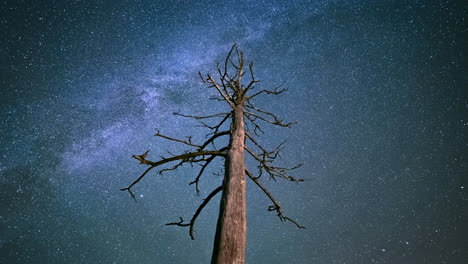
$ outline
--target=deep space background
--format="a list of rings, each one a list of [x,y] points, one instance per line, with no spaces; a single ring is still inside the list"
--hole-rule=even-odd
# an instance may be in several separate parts
[[[150,174],[134,188],[138,203],[119,188],[128,186],[145,168],[130,156],[150,149],[149,158],[154,160],[170,151],[179,152],[187,148],[154,136],[156,129],[175,137],[194,135],[194,140],[203,140],[205,131],[190,120],[172,115],[175,110],[190,114],[208,114],[227,110],[227,105],[207,100],[215,92],[199,81],[198,72],[215,72],[216,61],[221,61],[235,42],[245,51],[247,61],[253,61],[256,77],[262,81],[256,89],[271,89],[284,82],[287,94],[258,98],[256,104],[298,124],[289,129],[264,126],[266,133],[258,139],[270,148],[287,138],[282,157],[285,164],[305,163],[291,175],[305,179],[301,184],[261,179],[281,204],[286,214],[308,228],[300,231],[291,223],[281,223],[274,213],[266,211],[271,202],[248,180],[248,222],[247,263],[468,263],[468,139],[468,9],[465,1],[321,0],[312,1],[139,1],[6,1],[0,3],[1,59],[0,133],[0,263],[209,263],[219,206],[219,195],[202,212],[195,227],[195,241],[190,239],[187,228],[168,226],[164,223],[190,218],[204,197],[221,183],[221,177],[212,174],[220,171],[223,162],[215,163],[200,182],[200,196],[188,184],[197,174],[198,166],[161,175]]]

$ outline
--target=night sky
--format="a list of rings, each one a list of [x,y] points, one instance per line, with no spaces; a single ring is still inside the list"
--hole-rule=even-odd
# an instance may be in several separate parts
[[[7,1],[0,2],[1,61],[0,130],[0,263],[209,263],[219,206],[220,194],[204,209],[195,226],[195,241],[190,239],[187,228],[164,225],[182,218],[189,219],[206,196],[221,183],[222,161],[217,161],[200,181],[200,195],[190,183],[198,173],[198,167],[186,166],[176,172],[149,175],[133,189],[138,202],[119,189],[127,186],[146,169],[130,156],[150,150],[149,159],[156,160],[159,156],[184,151],[186,147],[154,137],[155,131],[180,138],[193,134],[194,140],[203,140],[207,131],[192,120],[171,115],[175,111],[202,115],[228,110],[227,105],[207,99],[216,92],[199,81],[198,71],[214,73],[233,43],[237,43],[254,65],[256,77],[262,81],[256,89],[271,89],[283,83],[288,93],[258,98],[255,104],[297,124],[289,129],[266,126],[258,140],[270,148],[287,139],[280,163],[292,165],[300,161],[305,165],[290,174],[306,180],[300,184],[262,177],[263,182],[281,203],[285,214],[308,228],[300,231],[291,223],[282,223],[274,213],[266,211],[272,203],[248,180],[247,221],[247,263],[468,263],[468,6],[462,1],[314,1],[101,1]]]

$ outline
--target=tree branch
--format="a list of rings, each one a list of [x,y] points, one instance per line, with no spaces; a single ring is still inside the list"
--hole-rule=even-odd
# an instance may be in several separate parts
[[[259,115],[246,110],[244,112],[245,114],[250,116],[251,117],[253,116],[252,120],[253,119],[259,119],[263,121],[267,122],[271,124],[283,127],[289,127],[293,124],[294,124],[293,122],[287,123],[283,123],[283,121],[278,119],[275,115],[271,114],[274,118],[274,120],[270,120],[263,117]],[[266,111],[265,113],[267,113]]]
[[[173,141],[185,144],[191,146],[199,148],[202,146],[194,144],[191,141],[191,136],[190,138],[189,136],[187,141],[173,138],[160,134],[159,130],[156,131],[158,132],[154,135],[156,136]]]
[[[212,86],[216,88],[220,94],[231,107],[233,109],[235,108],[234,103],[232,99],[229,94],[225,93],[219,86],[219,85],[213,78],[210,74],[207,74],[207,78],[209,83],[213,85]]]
[[[205,116],[201,116],[185,115],[178,112],[173,112],[173,114],[179,116],[188,118],[199,119],[205,119],[217,117],[225,117],[226,115],[230,115],[230,113],[221,113]]]
[[[254,127],[254,134],[257,135],[258,135],[257,131],[261,132],[259,133],[264,133],[264,132],[261,128],[256,122],[255,119],[248,115],[244,112],[244,116],[247,118]]]
[[[286,88],[280,89],[278,88],[280,87],[285,83],[283,82],[282,84],[273,90],[267,90],[265,89],[260,91],[256,93],[251,96],[248,96],[248,100],[249,100],[263,93],[270,95],[277,95],[282,93],[287,90]]]
[[[206,197],[201,205],[200,205],[195,213],[189,223],[184,223],[184,221],[182,217],[180,217],[180,221],[178,222],[167,223],[166,225],[188,226],[189,226],[189,234],[192,240],[194,240],[194,225],[197,218],[200,213],[203,209],[216,194],[222,190],[222,186],[219,186]]]
[[[255,177],[247,170],[246,169],[246,173],[249,178],[265,193],[268,198],[272,201],[273,205],[268,208],[268,211],[276,211],[278,216],[282,222],[287,221],[289,221],[293,223],[300,229],[305,229],[305,227],[299,224],[294,220],[284,215],[279,204],[273,197],[267,189],[258,181],[256,177]]]
[[[199,125],[199,126],[208,128],[214,131],[212,131],[212,132],[207,135],[208,136],[212,134],[214,134],[218,133],[218,132],[221,127],[228,119],[231,115],[231,114],[227,115],[216,125],[212,126],[211,126],[201,121],[199,121],[201,125]]]
[[[278,154],[277,154],[280,149],[279,147],[274,151],[270,154],[268,153],[256,154],[245,145],[245,150],[259,163],[258,167],[260,171],[259,174],[263,170],[269,174],[272,179],[276,181],[276,177],[283,178],[293,182],[303,182],[303,179],[297,179],[293,177],[286,174],[287,171],[294,170],[302,166],[302,164],[300,164],[290,168],[274,166],[273,167],[272,163]]]
[[[215,133],[214,133],[212,137],[211,137],[206,141],[199,147],[199,150],[202,150],[215,140],[217,138],[225,135],[229,135],[230,133],[230,131],[221,131],[223,132]]]
[[[257,142],[249,133],[246,133],[247,138],[253,143],[254,143],[254,145],[258,147],[262,152],[267,153],[269,152],[265,149],[258,143]]]
[[[181,162],[175,166],[174,170],[181,165],[186,162],[193,162],[206,161],[207,159],[194,160],[194,158],[202,156],[202,157],[207,156],[224,156],[227,154],[222,151],[204,151],[190,152],[168,158],[163,158],[160,160],[155,162],[145,159],[149,151],[147,151],[141,155],[133,155],[132,157],[140,161],[141,164],[145,164],[150,166],[145,172],[127,187],[120,190],[123,191],[127,191],[130,193],[131,197],[135,199],[135,197],[131,191],[132,187],[144,178],[149,171],[154,168],[173,161],[181,160]],[[164,169],[159,172],[165,171],[173,169]]]
[[[190,182],[189,185],[195,184],[196,192],[199,193],[198,184],[199,184],[199,180],[203,173],[206,168],[210,163],[216,156],[212,156],[206,160],[205,164],[202,165],[202,167],[199,172],[197,176],[194,181]]]
[[[137,183],[151,170],[156,166],[152,166],[148,168],[132,183],[132,184],[125,188],[119,189],[122,191],[128,191],[130,195],[134,200],[136,202],[137,202],[134,194],[132,193],[131,188]]]
[[[249,65],[249,71],[251,76],[251,80],[247,87],[244,90],[242,94],[242,97],[246,97],[245,96],[250,89],[253,89],[255,83],[261,82],[260,81],[255,79],[253,69],[253,65],[252,61]],[[248,97],[246,101],[249,102],[248,99],[249,99]]]
[[[298,122],[282,123],[282,121],[276,115],[272,113],[258,108],[254,106],[249,102],[248,101],[244,108],[249,108],[258,112],[262,114],[264,114],[273,118],[275,120],[273,121],[269,121],[262,119],[263,120],[272,123],[272,122],[276,125],[287,127],[288,127],[293,124],[295,124]]]

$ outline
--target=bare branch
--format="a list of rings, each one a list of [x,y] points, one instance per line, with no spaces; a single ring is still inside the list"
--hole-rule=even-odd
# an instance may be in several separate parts
[[[268,95],[277,95],[282,93],[287,90],[286,88],[280,89],[278,88],[280,87],[285,83],[283,82],[279,87],[274,89],[275,90],[267,90],[265,89],[260,91],[256,93],[251,96],[248,97],[248,101],[249,100],[263,93],[267,94]]]
[[[266,162],[267,162],[267,160],[261,159],[257,156],[261,156],[254,153],[254,152],[247,147],[245,147],[245,150],[255,159],[262,165]]]
[[[212,137],[211,137],[206,141],[199,147],[199,150],[202,150],[215,140],[217,138],[225,135],[229,135],[230,133],[230,131],[221,131],[223,132],[214,133]]]
[[[206,161],[202,166],[202,167],[194,181],[190,182],[189,185],[195,184],[196,192],[199,193],[199,191],[198,186],[200,177],[202,176],[204,171],[206,168],[210,163],[216,156],[211,156],[211,157],[206,160]]]
[[[191,146],[195,147],[200,148],[201,146],[194,144],[191,141],[191,136],[190,138],[189,136],[187,141],[183,140],[177,139],[163,135],[157,129],[157,133],[154,135],[156,136],[173,141],[185,144]]]
[[[202,165],[202,167],[194,181],[190,182],[189,185],[195,184],[197,194],[199,191],[198,186],[200,177],[202,176],[206,168],[216,156],[212,156],[205,160],[207,161]],[[227,151],[228,149],[228,147],[225,147],[219,150],[220,151]]]
[[[199,70],[198,74],[202,82],[206,84],[207,83],[203,76],[201,72]]]
[[[199,119],[205,119],[217,117],[225,117],[226,115],[230,115],[230,113],[221,113],[205,116],[198,116],[188,115],[182,114],[178,112],[173,112],[173,114],[179,116],[188,118]]]
[[[231,97],[222,90],[221,89],[219,85],[213,78],[209,73],[207,76],[208,78],[208,82],[213,85],[212,86],[216,88],[220,94],[231,107],[233,109],[235,108],[234,103]]]
[[[299,229],[305,229],[305,227],[299,224],[294,220],[284,215],[279,204],[273,197],[267,189],[258,181],[256,177],[255,177],[247,170],[246,169],[246,173],[249,178],[265,193],[268,198],[272,201],[273,205],[268,208],[268,211],[276,211],[278,216],[282,222],[287,221],[289,221],[296,225]]]
[[[246,133],[247,138],[263,152],[267,153],[268,151],[265,149],[258,143],[257,142],[249,133]]]
[[[258,135],[257,131],[261,132],[259,133],[264,133],[260,126],[257,124],[255,119],[245,113],[244,114],[244,115],[250,122],[254,127],[254,134],[257,135]]]
[[[271,178],[276,181],[276,176],[296,183],[305,181],[302,179],[297,179],[293,177],[286,174],[288,170],[289,171],[294,170],[302,166],[302,164],[300,164],[290,168],[284,167],[273,166],[272,163],[278,154],[277,153],[281,150],[280,145],[276,150],[270,153],[255,154],[254,152],[247,147],[244,149],[259,163],[259,167],[258,165],[259,170],[263,170],[268,173]]]
[[[273,115],[275,118],[274,120],[270,120],[263,117],[257,114],[253,113],[249,111],[244,111],[246,115],[250,115],[251,118],[255,120],[255,119],[259,119],[263,121],[267,122],[271,124],[283,127],[289,127],[293,124],[294,124],[293,122],[287,123],[283,123],[283,121],[278,119]]]
[[[185,160],[181,160],[181,161],[172,167],[163,169],[159,171],[158,172],[159,175],[161,175],[165,172],[168,171],[172,171],[176,170],[180,167],[184,165],[187,161]],[[191,161],[194,162],[196,161]]]
[[[131,191],[132,187],[145,177],[145,176],[150,170],[154,168],[173,161],[181,160],[181,163],[189,162],[193,162],[206,161],[205,158],[198,160],[193,159],[197,157],[212,156],[224,156],[227,154],[222,151],[204,151],[190,152],[168,158],[163,158],[156,162],[151,161],[146,159],[146,157],[149,151],[147,151],[141,155],[133,155],[134,158],[140,161],[141,164],[145,164],[150,166],[145,172],[127,187],[120,190],[123,191],[128,191],[134,200],[136,198]],[[172,170],[170,169],[164,169],[163,171]],[[178,167],[178,165],[175,166]]]
[[[221,127],[228,119],[231,115],[225,115],[227,116],[223,119],[216,125],[211,128],[214,131],[211,133],[215,134],[218,133],[218,132]]]
[[[249,65],[249,71],[251,75],[251,83],[256,81],[254,76],[253,67],[253,63],[252,61]]]
[[[224,65],[224,73],[227,74],[228,72],[228,64],[230,63],[228,63],[231,59],[230,60],[231,56],[231,55],[235,48],[236,50],[237,48],[237,44],[233,44],[233,45],[230,50],[227,56],[226,57]],[[237,69],[237,68],[232,62],[231,60],[232,65]]]
[[[262,114],[264,114],[273,118],[274,120],[275,121],[270,121],[263,119],[262,120],[272,123],[275,125],[286,127],[288,127],[292,125],[297,123],[298,122],[283,123],[283,121],[279,119],[276,115],[272,113],[258,108],[254,106],[249,102],[248,101],[244,108],[249,108],[258,112]]]
[[[199,126],[208,128],[214,131],[212,131],[212,132],[207,135],[208,136],[212,134],[217,134],[222,125],[228,120],[231,115],[231,114],[227,115],[216,125],[212,126],[211,126],[205,123],[206,122],[199,121],[201,125],[199,125]]]
[[[184,223],[184,221],[182,217],[180,217],[180,221],[179,222],[167,223],[166,225],[188,226],[189,226],[189,234],[192,240],[194,240],[194,225],[197,218],[200,213],[203,209],[216,194],[222,190],[222,186],[219,186],[206,197],[201,205],[200,205],[195,213],[189,223]]]
[[[132,184],[125,188],[119,189],[122,191],[128,191],[131,197],[136,201],[135,195],[132,193],[131,188],[143,178],[148,172],[154,168],[154,166],[152,166],[148,168],[132,183]]]
[[[219,74],[221,83],[223,88],[223,90],[226,94],[230,94],[229,93],[227,89],[228,87],[231,88],[232,91],[234,91],[234,87],[232,85],[232,78],[230,77],[225,64],[225,69],[224,74],[221,70],[221,69],[218,64],[217,66],[218,74]],[[232,99],[232,96],[231,97]]]
[[[236,81],[235,80],[236,87],[240,87],[241,80],[244,74],[244,55],[242,51],[239,52],[236,45],[236,51],[238,59],[239,65],[238,71],[238,75]],[[239,96],[241,96],[240,91],[235,91],[239,93]]]
[[[242,94],[242,97],[244,97],[250,89],[253,89],[255,83],[261,82],[260,81],[255,79],[253,69],[253,65],[252,61],[249,65],[249,70],[251,77],[251,81],[248,85],[244,90]],[[247,98],[247,102],[249,102],[248,99],[250,98]]]
[[[168,158],[163,158],[163,159],[156,162],[145,160],[145,164],[148,164],[155,167],[159,166],[172,161],[181,160],[185,160],[189,161],[191,157],[192,158],[202,156],[209,156],[213,155],[218,156],[225,156],[226,154],[225,152],[219,151],[199,151],[195,152],[190,152],[175,156]]]
[[[221,101],[225,101],[223,98],[215,96],[211,96],[210,98],[209,96],[209,100]]]

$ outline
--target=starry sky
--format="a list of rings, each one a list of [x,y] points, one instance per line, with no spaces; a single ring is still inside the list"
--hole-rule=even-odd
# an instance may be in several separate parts
[[[193,242],[185,228],[164,225],[182,218],[189,219],[206,196],[221,183],[222,162],[214,163],[200,183],[200,195],[189,184],[199,171],[189,166],[163,175],[150,174],[134,188],[138,204],[119,188],[128,186],[145,168],[130,156],[150,149],[149,158],[154,160],[170,151],[177,154],[187,148],[154,136],[155,130],[179,138],[190,135],[200,141],[207,132],[191,120],[171,115],[175,111],[191,114],[207,114],[225,111],[227,106],[207,99],[215,92],[199,81],[198,72],[215,72],[216,62],[222,61],[233,43],[237,43],[254,66],[260,89],[274,88],[283,82],[288,91],[280,96],[265,96],[255,101],[256,105],[298,124],[288,129],[264,126],[266,132],[257,139],[270,148],[287,138],[282,161],[286,164],[305,163],[291,175],[305,179],[301,184],[261,179],[280,202],[286,215],[308,228],[300,231],[292,223],[282,223],[268,208],[270,202],[252,182],[248,182],[248,228],[247,263],[465,263],[468,258],[468,136],[468,7],[463,1],[334,0],[246,1],[100,1],[7,1],[0,2],[1,53],[0,140],[0,263],[209,263],[219,206],[218,198],[213,200],[198,218]]]

